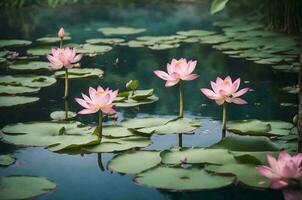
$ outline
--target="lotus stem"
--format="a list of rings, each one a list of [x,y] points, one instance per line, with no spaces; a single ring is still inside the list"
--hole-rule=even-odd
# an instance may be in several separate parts
[[[68,102],[65,98],[64,102],[65,112],[65,118],[67,121],[68,117],[69,107],[68,106]]]
[[[180,147],[184,146],[182,144],[182,134],[180,134],[182,133],[178,134],[179,140],[179,147]]]
[[[98,134],[99,139],[103,138],[102,137],[102,123],[103,117],[103,113],[100,109],[99,114],[99,125],[98,129],[99,127]]]
[[[183,118],[184,112],[184,99],[183,88],[183,84],[181,80],[179,83],[179,101],[180,99],[179,104],[179,118]]]
[[[67,99],[68,97],[68,70],[69,69],[65,68],[65,88],[64,99]]]
[[[222,130],[223,136],[224,138],[226,133],[226,129],[227,115],[227,104],[226,101],[223,105],[223,115],[222,126]]]

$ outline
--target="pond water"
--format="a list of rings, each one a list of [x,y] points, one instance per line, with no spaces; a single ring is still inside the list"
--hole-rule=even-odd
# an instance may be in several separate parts
[[[244,106],[236,105],[229,105],[229,120],[253,118],[268,120],[279,120],[290,121],[297,111],[297,107],[283,107],[279,103],[298,103],[298,98],[294,95],[290,95],[280,90],[281,87],[296,84],[297,75],[273,71],[270,66],[257,64],[238,58],[231,58],[206,44],[195,44],[187,43],[177,48],[158,51],[145,48],[132,48],[125,46],[115,46],[112,51],[96,57],[84,57],[81,63],[81,67],[98,67],[105,71],[104,79],[80,80],[70,80],[70,89],[69,110],[78,111],[82,108],[72,99],[87,91],[89,86],[95,87],[99,84],[123,90],[126,82],[132,79],[139,79],[140,87],[145,89],[152,88],[161,100],[152,104],[140,106],[139,112],[132,109],[118,109],[119,120],[137,116],[156,115],[178,115],[178,87],[164,88],[164,82],[154,75],[153,71],[157,69],[165,69],[166,65],[171,59],[183,57],[198,60],[196,71],[201,76],[195,81],[185,82],[185,116],[201,119],[202,126],[193,135],[184,135],[183,140],[183,146],[193,146],[206,147],[217,142],[221,139],[221,126],[222,108],[202,95],[199,89],[203,87],[210,87],[209,82],[219,76],[223,77],[230,75],[235,78],[239,77],[246,82],[241,85],[254,89],[244,97],[250,103]],[[277,200],[283,198],[281,192],[270,190],[256,190],[240,187],[230,186],[220,189],[197,192],[167,192],[138,185],[132,182],[133,176],[110,173],[105,166],[114,154],[108,153],[101,154],[73,155],[54,153],[42,148],[23,148],[0,143],[0,152],[14,154],[17,159],[17,163],[7,168],[0,168],[0,175],[23,174],[49,177],[58,184],[57,189],[53,192],[36,199],[102,199],[106,200],[129,199],[161,200],[166,199],[205,199],[209,200],[230,199],[234,200],[249,199]],[[12,12],[9,16],[4,12],[0,15],[1,39],[10,39],[21,38],[31,40],[50,34],[55,34],[62,25],[72,36],[72,43],[83,43],[86,39],[99,37],[102,35],[95,29],[106,26],[125,26],[143,28],[148,30],[140,35],[170,35],[182,30],[200,29],[217,30],[212,24],[216,17],[209,16],[209,7],[208,3],[200,4],[167,4],[163,3],[158,5],[137,5],[119,6],[115,5],[101,6],[59,7],[55,9],[37,8]],[[49,115],[53,110],[64,110],[64,102],[62,98],[64,91],[64,81],[59,79],[55,85],[42,89],[38,94],[40,101],[20,107],[1,108],[1,127],[11,123],[49,120]],[[178,135],[161,136],[153,134],[152,138],[153,144],[146,149],[162,150],[178,145]],[[78,121],[88,124],[93,125],[97,122],[97,115],[85,115],[77,117]],[[17,48],[19,52],[24,52],[27,48]],[[137,37],[135,35],[124,37],[128,39]],[[46,57],[41,57],[40,61],[46,61]],[[8,73],[4,68],[1,73]]]

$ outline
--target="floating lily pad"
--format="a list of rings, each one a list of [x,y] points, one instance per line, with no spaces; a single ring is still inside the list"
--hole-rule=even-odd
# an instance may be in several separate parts
[[[294,73],[298,73],[300,69],[301,68],[297,65],[275,65],[277,66],[273,66],[271,67],[275,70],[279,70],[285,72]]]
[[[50,114],[50,118],[54,120],[61,121],[74,118],[74,116],[75,118],[77,114],[73,112],[69,111],[68,110],[67,119],[66,116],[66,112],[64,111],[55,111]]]
[[[0,76],[0,84],[5,85],[19,86],[32,87],[47,87],[52,85],[56,83],[56,79],[52,77],[46,76],[28,75],[20,75],[12,76],[8,75],[6,76]]]
[[[113,104],[117,107],[135,107],[141,105],[153,103],[157,101],[158,101],[159,98],[157,96],[153,95],[153,89],[148,89],[150,90],[135,90],[135,92],[133,93],[129,91],[123,92],[120,93],[118,97],[123,97],[115,100]]]
[[[232,41],[224,43],[217,45],[212,46],[220,50],[225,50],[229,49],[234,50],[244,49],[257,48],[263,46],[264,46],[264,44],[260,42],[250,41]]]
[[[188,191],[205,190],[219,188],[227,186],[233,183],[235,177],[229,176],[218,176],[207,172],[201,169],[197,168],[191,168],[187,169],[163,166],[159,166],[145,171],[145,172],[139,174],[135,177],[134,181],[140,184],[160,189],[180,191]]]
[[[22,105],[35,102],[39,100],[39,98],[37,97],[18,96],[0,96],[0,107],[8,107]]]
[[[189,133],[193,133],[199,126],[200,128],[200,122],[198,122],[194,120],[186,118],[178,118],[180,119],[172,120],[170,121],[163,125],[162,125],[151,127],[137,129],[133,129],[131,130],[139,134],[144,134],[149,135],[154,133],[159,134],[163,134],[161,135],[168,134],[172,134]]]
[[[36,48],[32,48],[27,50],[27,54],[33,55],[36,56],[44,56],[51,53],[51,48],[53,47],[34,47]]]
[[[50,63],[48,62],[33,61],[33,62],[26,63],[14,64],[9,66],[10,69],[15,70],[29,71],[34,70],[48,70],[50,65]]]
[[[297,86],[285,86],[287,87],[283,87],[282,90],[288,93],[293,94],[299,94],[299,87]]]
[[[189,30],[187,31],[178,31],[177,33],[178,35],[189,36],[206,36],[215,34],[215,32],[206,30]]]
[[[132,174],[136,174],[156,166],[156,165],[160,164],[161,160],[161,158],[159,155],[159,151],[130,151],[132,152],[127,152],[114,156],[108,163],[108,168],[113,171],[121,173]]]
[[[228,163],[230,164],[225,164],[221,166],[208,165],[205,169],[208,171],[218,174],[223,174],[221,175],[230,174],[236,175],[236,178],[238,182],[246,186],[261,188],[269,188],[270,182],[270,180],[260,175],[258,171],[256,169],[257,165],[242,164],[232,163]]]
[[[75,79],[92,78],[100,78],[103,76],[104,72],[103,70],[96,68],[73,68],[68,70],[68,78],[71,79]],[[54,74],[56,78],[65,78],[65,71],[61,71],[63,70],[59,71],[58,71]]]
[[[146,31],[146,29],[142,28],[123,27],[102,27],[104,28],[100,28],[96,31],[98,31],[105,35],[128,35],[141,33]]]
[[[41,37],[43,38],[39,38],[35,41],[43,43],[51,43],[49,44],[54,43],[59,43],[61,40],[61,38],[57,37]],[[65,36],[63,40],[65,41],[70,40],[71,40],[71,37],[69,36]]]
[[[249,135],[266,136],[287,135],[290,133],[290,130],[293,126],[293,124],[287,122],[281,121],[262,121],[255,119],[251,119],[249,120],[248,120],[229,121],[227,126],[228,130],[236,134],[243,135]]]
[[[214,0],[211,5],[211,14],[214,14],[224,9],[226,5],[229,1],[230,0]]]
[[[9,125],[5,126],[2,130],[2,140],[5,142],[17,145],[28,146],[43,146],[48,147],[49,150],[54,151],[59,151],[64,149],[68,149],[77,148],[85,145],[89,145],[98,144],[99,140],[97,136],[92,134],[91,128],[84,125],[78,122],[29,122],[25,123],[21,123]]]
[[[16,158],[11,155],[7,154],[8,155],[0,155],[0,166],[8,166],[13,164],[14,162],[15,164]]]
[[[0,85],[0,92],[1,96],[3,94],[13,95],[11,94],[20,94],[31,93],[35,93],[39,91],[41,89],[39,88],[33,88],[21,86],[12,86],[8,85],[4,86],[5,85]]]
[[[0,191],[0,200],[6,200],[27,199],[31,199],[38,196],[45,194],[55,189],[56,188],[56,184],[48,179],[43,177],[25,176],[13,175],[15,176],[8,176],[0,177],[0,186],[1,184]]]
[[[232,154],[237,161],[238,163],[245,164],[263,165],[267,165],[268,164],[267,159],[267,155],[272,155],[275,157],[281,152],[277,151],[263,151],[255,152],[237,151],[231,151],[230,153]]]
[[[136,136],[132,136],[130,137],[116,138],[102,137],[101,143],[96,145],[84,147],[83,150],[88,152],[95,153],[100,153],[117,152],[131,149],[136,148],[143,148],[148,146],[152,143],[149,137]]]
[[[110,51],[111,49],[112,51],[112,47],[107,45],[99,45],[89,44],[85,44],[83,45],[79,48],[77,50],[78,53],[90,54],[95,53],[99,54],[103,54]]]
[[[281,148],[275,143],[266,137],[260,136],[239,136],[233,135],[235,136],[230,136],[226,138],[225,138],[216,144],[215,144],[210,148],[221,149],[227,149],[233,151],[252,151],[250,152],[259,151],[279,151]]]
[[[163,50],[167,49],[176,48],[180,46],[179,44],[156,44],[151,46],[150,46],[147,48],[154,50]]]
[[[187,158],[186,163],[193,164],[205,163],[214,164],[222,164],[230,162],[230,160],[234,160],[234,159],[233,155],[228,152],[228,150],[220,149],[215,149],[193,148],[189,148],[183,147],[185,148],[173,148],[169,150],[166,150],[162,151],[160,155],[162,159],[162,163],[167,164],[180,164],[182,163],[181,159],[185,157]]]
[[[102,135],[115,138],[119,138],[133,136],[135,135],[125,127],[123,126],[113,125],[109,125],[111,126],[103,126],[103,128]]]
[[[15,39],[11,40],[0,40],[0,48],[6,47],[10,47],[25,46],[29,45],[33,42],[26,40],[22,40]]]
[[[209,36],[200,37],[200,39],[201,43],[210,44],[217,44],[221,43],[228,42],[230,39],[223,35],[207,35]]]
[[[90,39],[86,40],[86,43],[93,44],[102,44],[115,45],[121,43],[125,41],[125,39],[119,38],[96,38],[94,39]]]
[[[124,121],[122,121],[122,125],[125,127],[135,129],[150,127],[158,126],[163,125],[172,120],[170,119],[172,118],[158,117],[147,117],[145,118],[138,118],[128,119]]]

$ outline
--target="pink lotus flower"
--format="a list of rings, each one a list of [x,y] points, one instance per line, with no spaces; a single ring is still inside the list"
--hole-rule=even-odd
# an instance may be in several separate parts
[[[58,37],[62,39],[64,38],[65,32],[63,27],[62,26],[58,32]]]
[[[291,180],[295,180],[302,181],[302,153],[300,153],[296,155],[291,157],[287,152],[284,151],[279,154],[278,160],[277,160],[272,156],[271,155],[267,155],[267,159],[269,164],[269,167],[264,165],[257,167],[258,172],[263,176],[264,176],[271,180],[271,188],[276,189],[283,189],[288,187],[289,185],[289,181]]]
[[[50,68],[53,70],[57,70],[63,68],[61,67],[70,68],[78,66],[77,63],[78,62],[82,59],[83,55],[84,54],[80,54],[76,55],[76,50],[73,48],[67,48],[63,49],[59,48],[52,48],[52,55],[47,55],[47,59],[51,62],[51,64]]]
[[[175,85],[181,80],[187,81],[192,80],[193,80],[199,77],[200,76],[196,74],[192,74],[196,66],[197,62],[198,61],[193,61],[191,60],[187,62],[187,60],[182,58],[180,60],[172,59],[172,62],[167,64],[167,74],[165,71],[157,70],[153,72],[159,77],[164,80],[166,80],[166,84],[165,85],[166,87],[170,87]]]
[[[286,200],[302,200],[302,191],[300,190],[301,191],[293,190],[283,190],[282,193],[283,191],[283,195],[285,199]]]
[[[111,107],[113,107],[112,103],[118,93],[118,90],[114,91],[113,91],[108,88],[105,90],[100,86],[99,85],[96,91],[93,87],[89,87],[89,97],[84,94],[82,94],[83,99],[79,98],[75,98],[76,102],[78,103],[85,108],[78,113],[81,114],[90,114],[95,113],[99,111],[100,111],[104,112],[102,113],[113,114],[117,112]]]
[[[212,81],[211,82],[212,90],[206,88],[202,88],[201,91],[204,94],[210,99],[215,100],[218,105],[221,105],[225,103],[225,102],[239,104],[247,104],[247,102],[239,97],[243,95],[249,91],[249,88],[244,88],[238,91],[240,84],[240,78],[239,78],[233,82],[230,76],[227,76],[224,80],[217,76],[216,83]]]

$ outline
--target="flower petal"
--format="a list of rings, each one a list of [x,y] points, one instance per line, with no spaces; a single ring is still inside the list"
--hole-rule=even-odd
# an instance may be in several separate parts
[[[193,80],[199,77],[199,75],[197,74],[188,74],[190,75],[185,75],[187,76],[180,78],[183,80],[190,81],[188,80]]]
[[[155,72],[154,70],[155,75],[164,80],[171,80],[172,79],[169,74],[168,74],[165,72],[160,70],[156,70]]]
[[[169,80],[167,81],[166,82],[165,87],[170,87],[175,85],[180,81],[178,80]]]
[[[242,104],[247,104],[248,102],[243,99],[239,98],[231,98],[231,102],[237,104],[244,105]]]
[[[243,95],[249,91],[249,88],[244,88],[235,93],[233,93],[233,97],[238,97]]]

